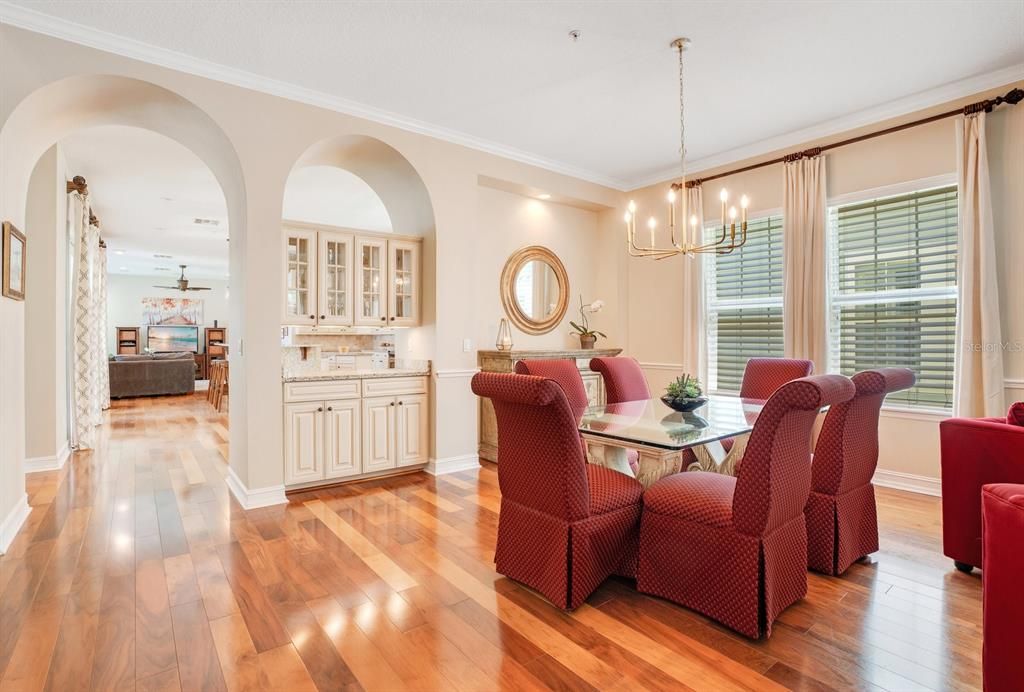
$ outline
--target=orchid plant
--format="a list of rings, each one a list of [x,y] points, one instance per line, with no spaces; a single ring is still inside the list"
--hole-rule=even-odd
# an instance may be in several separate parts
[[[570,324],[575,331],[574,333],[582,338],[596,338],[596,336],[607,337],[604,333],[590,328],[588,315],[599,312],[604,306],[604,302],[599,299],[584,305],[581,294],[580,299],[580,322],[570,321]]]

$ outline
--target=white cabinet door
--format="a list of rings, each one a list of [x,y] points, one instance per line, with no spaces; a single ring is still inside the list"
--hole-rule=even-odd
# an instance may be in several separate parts
[[[355,238],[355,259],[357,272],[355,294],[355,324],[365,326],[386,326],[388,322],[387,317],[388,303],[387,256],[387,243],[384,239],[366,238]]]
[[[397,440],[397,467],[428,463],[428,400],[426,395],[402,395],[397,397]]]
[[[353,324],[353,235],[330,231],[319,231],[318,275],[318,325],[348,326]]]
[[[314,231],[294,229],[286,229],[284,233],[283,259],[284,265],[284,297],[282,325],[310,325],[317,323],[317,298],[315,285],[317,274],[317,237]]]
[[[388,286],[389,294],[388,323],[392,326],[417,326],[420,322],[420,243],[396,240],[388,240]]]
[[[362,401],[362,444],[363,462],[362,471],[366,473],[395,467],[395,419],[396,399],[392,397],[367,398]]]
[[[359,400],[337,400],[325,402],[324,421],[324,478],[329,479],[357,475],[362,472],[361,457],[361,406]]]
[[[285,416],[285,481],[286,485],[322,480],[324,476],[323,455],[323,402],[304,403],[286,404],[284,408]]]

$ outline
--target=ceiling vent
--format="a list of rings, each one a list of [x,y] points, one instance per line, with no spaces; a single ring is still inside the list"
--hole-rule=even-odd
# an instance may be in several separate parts
[[[172,256],[167,254],[161,254],[157,253],[159,254],[154,254],[153,257],[157,259],[172,259]]]
[[[154,268],[155,271],[169,271],[172,269],[169,267],[159,266]]]
[[[216,219],[202,218],[195,218],[193,224],[201,226],[220,226],[220,221]]]

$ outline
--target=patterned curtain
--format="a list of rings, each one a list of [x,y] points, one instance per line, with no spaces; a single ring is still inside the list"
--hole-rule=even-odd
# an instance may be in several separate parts
[[[90,209],[88,198],[77,192],[72,192],[72,206],[76,235],[75,271],[74,276],[74,411],[75,417],[74,426],[78,449],[93,449],[96,441],[95,427],[102,422],[102,408],[100,398],[100,366],[107,366],[101,355],[105,349],[99,350],[99,326],[97,320],[97,301],[99,253],[99,229],[89,223]]]

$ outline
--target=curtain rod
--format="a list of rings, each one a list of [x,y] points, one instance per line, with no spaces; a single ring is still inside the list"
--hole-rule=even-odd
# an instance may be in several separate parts
[[[1024,99],[1024,89],[1014,88],[1005,95],[981,101],[953,110],[870,133],[827,144],[716,174],[687,181],[685,184],[687,188],[698,187],[703,183],[775,164],[795,161],[802,158],[820,155],[822,152],[897,132],[958,115],[971,115],[982,111],[990,112],[997,106],[1004,104],[1016,105]]]

